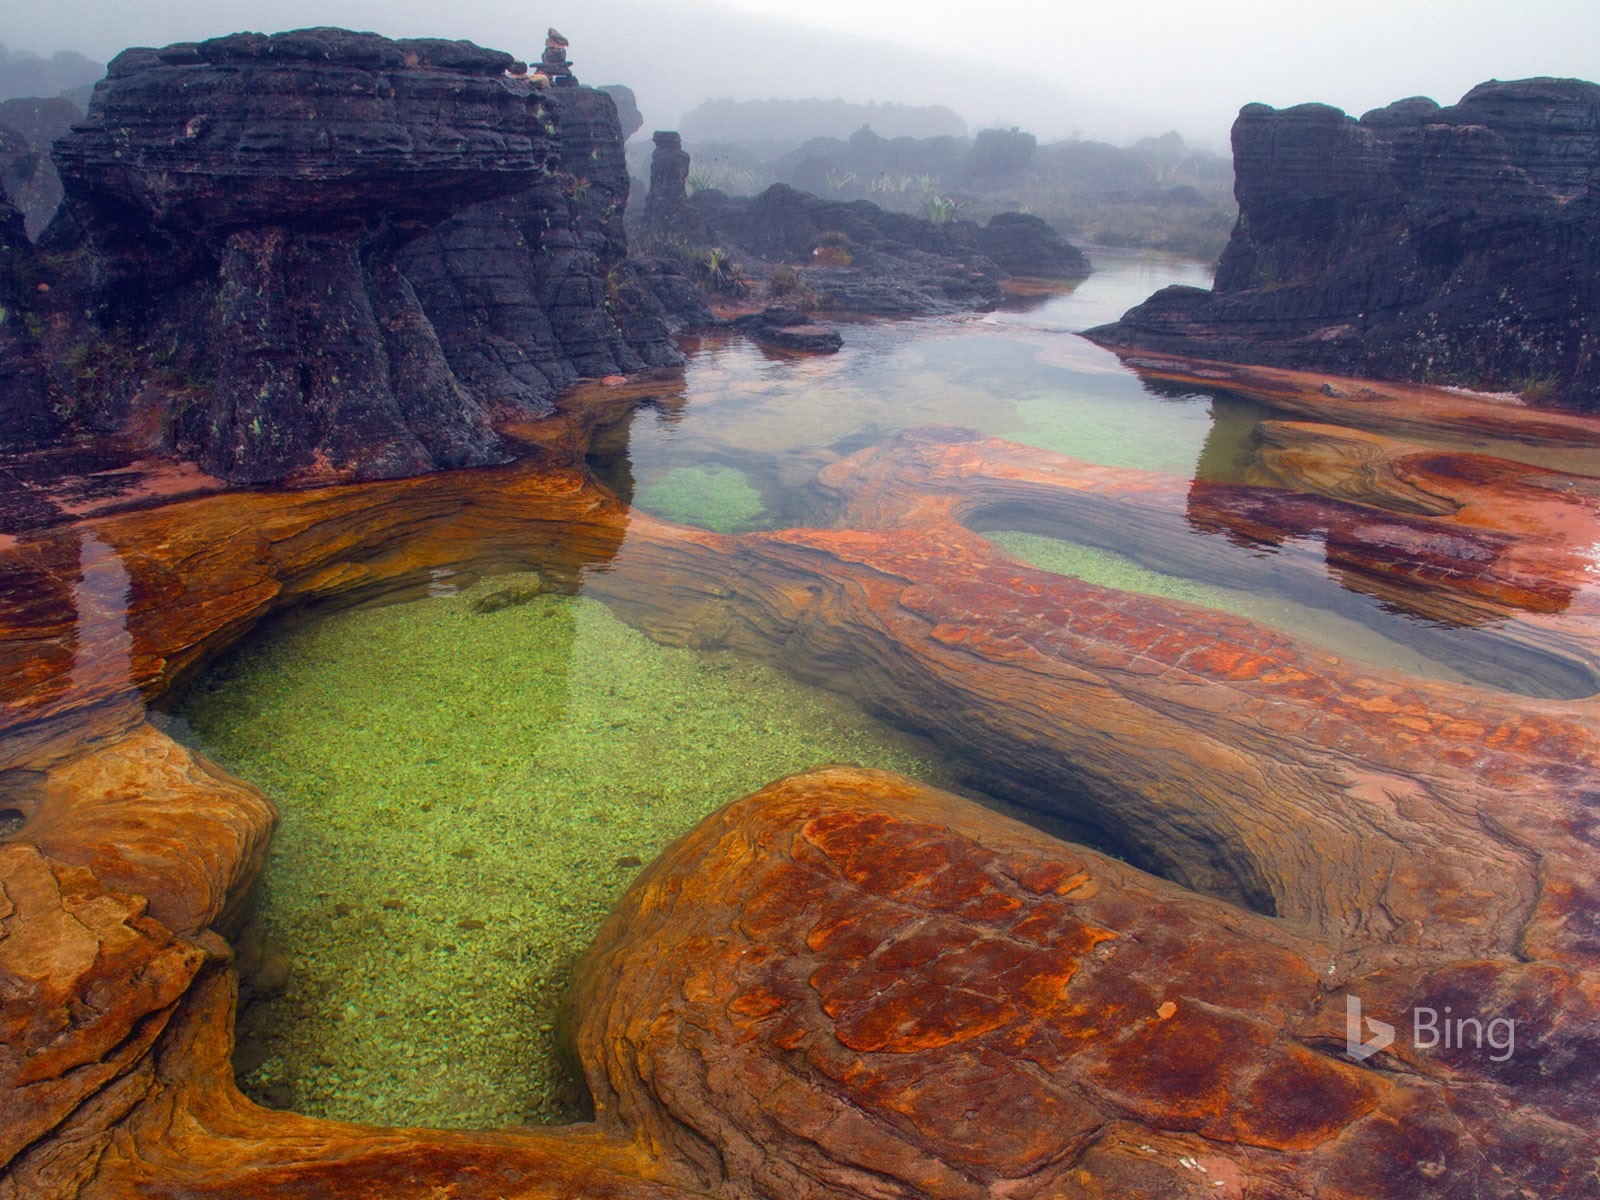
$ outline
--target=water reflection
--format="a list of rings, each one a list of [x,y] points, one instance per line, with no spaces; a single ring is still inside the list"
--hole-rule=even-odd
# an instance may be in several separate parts
[[[1096,274],[1075,288],[981,317],[848,325],[841,353],[821,358],[775,361],[739,337],[707,338],[694,344],[671,421],[640,412],[595,448],[596,474],[639,507],[667,519],[727,533],[787,527],[830,527],[837,500],[817,485],[817,474],[831,464],[920,424],[961,426],[1084,461],[1158,474],[1173,481],[1169,503],[1142,514],[1143,525],[1104,521],[1082,511],[985,513],[976,529],[1013,530],[1086,544],[1173,577],[1267,599],[1252,614],[1349,656],[1440,678],[1564,698],[1593,694],[1597,679],[1588,655],[1501,621],[1517,604],[1462,602],[1435,567],[1442,556],[1484,563],[1488,578],[1496,571],[1491,537],[1444,539],[1433,553],[1422,548],[1442,530],[1322,497],[1256,486],[1261,424],[1283,414],[1224,390],[1142,378],[1109,353],[1069,332],[1110,320],[1161,286],[1207,286],[1210,269],[1180,260],[1134,255],[1104,258]],[[1559,612],[1571,597],[1554,584],[1522,598],[1541,612]],[[1424,560],[1408,577],[1401,561]]]
[[[70,671],[69,693],[79,696],[127,697],[135,691],[133,664],[134,641],[128,621],[131,575],[116,549],[91,529],[84,529],[79,536],[77,576],[72,586],[72,606],[77,616],[72,637],[73,664]]]

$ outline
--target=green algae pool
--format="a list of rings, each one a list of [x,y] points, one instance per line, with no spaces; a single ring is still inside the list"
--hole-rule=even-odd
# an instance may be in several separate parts
[[[256,633],[177,698],[174,727],[279,802],[283,816],[240,949],[246,993],[235,1063],[243,1087],[258,1100],[315,1115],[381,1124],[474,1127],[565,1121],[581,1114],[581,1093],[557,1055],[555,1015],[574,963],[639,868],[708,813],[785,774],[836,761],[886,768],[972,795],[960,768],[929,743],[871,719],[850,702],[734,656],[658,647],[590,599],[553,593],[537,577],[500,576],[437,598],[280,622]],[[1203,283],[1204,267],[1118,263],[1040,308],[978,317],[851,326],[837,356],[770,359],[739,338],[693,344],[680,389],[629,416],[590,461],[597,476],[646,511],[721,532],[829,524],[832,500],[815,482],[821,468],[912,425],[951,423],[1096,462],[1227,482],[1241,479],[1264,409],[1241,398],[1151,388],[1070,330],[1108,320],[1166,282]],[[1110,549],[1059,537],[988,533],[1005,551],[1046,570],[1239,614],[1363,660],[1457,681],[1460,661],[1492,680],[1502,670],[1492,661],[1474,667],[1473,631],[1426,631],[1368,596],[1353,596],[1335,577],[1307,582],[1295,601],[1229,586],[1228,558],[1264,552],[1209,539],[1210,583],[1163,574]]]
[[[206,752],[274,797],[282,811],[249,937],[290,969],[281,994],[248,1007],[241,1017],[237,1067],[248,1095],[309,1114],[390,1125],[493,1126],[572,1119],[579,1097],[556,1053],[555,1014],[574,962],[639,868],[706,814],[784,774],[838,761],[880,767],[953,787],[952,769],[928,743],[877,723],[846,701],[735,657],[659,647],[591,600],[545,593],[536,579],[501,576],[451,596],[336,614],[267,630],[190,686],[177,713]]]

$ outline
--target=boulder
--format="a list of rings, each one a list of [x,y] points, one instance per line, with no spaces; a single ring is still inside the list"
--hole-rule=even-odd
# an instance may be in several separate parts
[[[995,215],[974,234],[977,249],[1009,275],[1053,279],[1075,279],[1087,276],[1093,269],[1083,252],[1067,242],[1043,219],[1034,215],[1015,212],[1002,212]]]
[[[834,353],[842,347],[843,337],[835,327],[818,323],[802,310],[788,306],[775,305],[735,321],[735,327],[758,343],[774,349],[814,353]]]

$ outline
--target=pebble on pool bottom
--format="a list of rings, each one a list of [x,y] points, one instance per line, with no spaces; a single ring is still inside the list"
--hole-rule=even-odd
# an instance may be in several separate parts
[[[241,952],[248,1000],[252,962],[274,963],[264,993],[241,1012],[236,1066],[247,1095],[316,1116],[393,1125],[480,1127],[567,1121],[581,1113],[580,1092],[556,1053],[555,1016],[574,963],[640,867],[710,812],[785,774],[837,761],[879,767],[953,787],[953,769],[926,743],[873,720],[847,701],[735,656],[660,647],[619,621],[598,601],[546,593],[535,576],[489,578],[453,596],[346,612],[267,628],[210,669],[181,698],[178,716],[204,751],[272,796],[283,813]]]

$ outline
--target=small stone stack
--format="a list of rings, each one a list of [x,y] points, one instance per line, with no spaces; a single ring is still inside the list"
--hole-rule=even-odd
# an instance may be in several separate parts
[[[567,58],[567,50],[570,42],[554,28],[550,28],[547,32],[545,47],[541,59],[540,72],[548,78],[554,86],[565,87],[575,87],[578,83]]]

